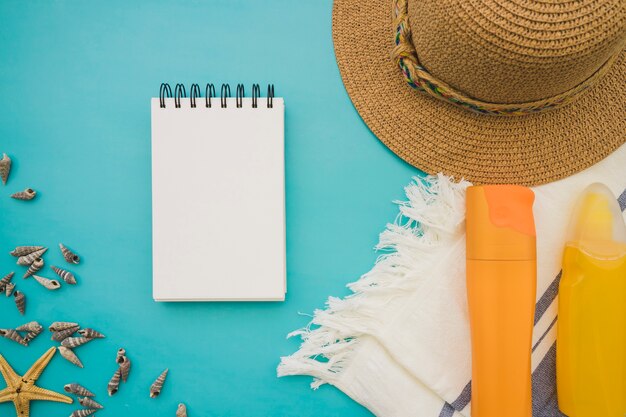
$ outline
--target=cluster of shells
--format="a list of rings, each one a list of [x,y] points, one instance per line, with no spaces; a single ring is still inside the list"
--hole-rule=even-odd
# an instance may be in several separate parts
[[[25,279],[31,277],[45,288],[52,291],[61,288],[60,280],[47,278],[37,274],[43,269],[45,262],[42,256],[47,252],[48,248],[41,246],[19,246],[9,253],[17,259],[16,264],[28,268],[22,277]],[[16,306],[20,314],[24,315],[26,306],[26,298],[24,293],[15,289],[16,284],[11,281],[16,273],[10,272],[0,280],[0,293],[4,292],[7,297],[13,295]],[[55,266],[51,266],[52,271],[60,278],[68,284],[73,285],[77,283],[75,276],[72,272]],[[63,258],[69,263],[74,264],[78,264],[80,260],[79,256],[61,243],[59,246]]]
[[[5,186],[7,183],[11,169],[12,160],[5,152],[0,159],[0,179]],[[16,192],[11,195],[12,198],[19,200],[29,201],[36,197],[37,193],[34,189],[30,188],[26,188],[25,190]]]
[[[83,368],[83,364],[74,351],[75,348],[83,345],[93,340],[105,338],[104,334],[90,328],[85,328],[81,329],[78,323],[72,322],[54,322],[48,327],[52,334],[51,340],[60,342],[60,346],[57,348],[62,357],[78,367]]]
[[[120,386],[120,382],[127,382],[131,367],[131,362],[126,353],[125,348],[119,348],[117,352],[115,361],[118,366],[110,380],[107,386],[107,390],[110,397],[114,395],[119,391]],[[159,396],[163,388],[169,369],[165,369],[155,380],[150,387],[149,392],[150,398],[155,398]]]
[[[43,329],[42,325],[35,321],[32,321],[17,327],[13,329],[0,329],[0,336],[4,337],[17,343],[23,346],[28,346],[30,342],[34,340],[38,335],[42,333]]]
[[[75,395],[77,398],[79,403],[83,408],[74,411],[69,417],[85,417],[91,415],[104,408],[103,406],[94,400],[95,394],[90,391],[78,383],[72,383],[64,385],[64,390],[68,393]]]

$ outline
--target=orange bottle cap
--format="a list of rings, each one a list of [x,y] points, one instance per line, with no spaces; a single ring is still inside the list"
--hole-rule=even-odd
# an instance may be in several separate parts
[[[484,186],[472,186],[467,189],[466,206],[466,239],[467,247],[466,251],[468,259],[496,260],[536,260],[536,238],[534,220],[532,208],[534,200],[534,192],[526,187],[514,185],[486,185]]]

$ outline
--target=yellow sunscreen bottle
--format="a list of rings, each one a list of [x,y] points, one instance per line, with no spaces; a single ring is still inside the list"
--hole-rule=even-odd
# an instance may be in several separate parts
[[[557,377],[558,401],[560,410],[570,417],[624,417],[626,413],[626,229],[620,208],[615,197],[607,187],[601,184],[593,184],[584,191],[573,214],[564,251],[559,297],[557,341]]]

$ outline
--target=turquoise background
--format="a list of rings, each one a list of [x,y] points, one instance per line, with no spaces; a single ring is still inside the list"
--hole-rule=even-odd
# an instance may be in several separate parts
[[[347,295],[346,285],[368,270],[377,256],[372,249],[386,223],[393,220],[398,209],[390,202],[403,197],[403,187],[417,171],[393,155],[371,134],[354,109],[342,85],[331,43],[331,0],[109,1],[0,1],[0,152],[8,152],[15,162],[8,185],[0,188],[0,275],[15,269],[15,281],[27,297],[27,313],[21,318],[11,299],[0,298],[0,327],[7,328],[35,319],[47,326],[55,320],[69,320],[103,331],[108,337],[75,349],[86,368],[76,368],[57,355],[39,381],[43,387],[60,390],[65,383],[77,381],[94,391],[106,408],[98,416],[173,416],[178,402],[187,402],[190,416],[368,416],[369,412],[332,387],[311,391],[308,377],[277,378],[275,369],[281,356],[295,352],[300,340],[285,340],[286,333],[305,325],[310,317],[298,315],[322,307],[328,296]],[[286,103],[287,181],[288,297],[285,303],[228,303],[156,304],[151,297],[150,97],[156,96],[162,82],[247,84],[273,82]],[[50,293],[31,279],[22,281],[23,270],[7,252],[19,244],[47,245],[46,264],[64,266],[57,246],[60,241],[75,249],[85,261],[74,269],[80,284]],[[1,338],[0,352],[22,374],[52,343],[47,331],[27,348]],[[111,399],[106,394],[106,385],[115,369],[115,351],[123,345],[134,365],[128,383]],[[32,417],[69,415],[76,405],[37,402],[32,405]],[[148,399],[149,384],[167,366],[171,372],[161,397]],[[32,186],[40,193],[34,202],[20,202],[9,198],[10,193]],[[12,404],[0,404],[0,416],[12,416]],[[51,269],[40,275],[54,277]]]

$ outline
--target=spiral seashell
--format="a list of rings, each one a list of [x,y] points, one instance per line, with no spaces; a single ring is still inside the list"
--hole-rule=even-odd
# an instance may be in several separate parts
[[[62,346],[60,346],[57,348],[62,357],[64,358],[73,364],[81,368],[83,368],[83,364],[82,363],[76,354],[69,348]]]
[[[60,277],[67,283],[73,285],[77,283],[77,282],[74,275],[70,272],[66,270],[64,270],[55,266],[51,266],[51,269]]]
[[[81,406],[88,408],[95,409],[103,409],[104,407],[100,404],[94,400],[88,397],[83,397],[85,398],[79,398],[78,401],[79,402]]]
[[[42,246],[19,246],[9,253],[15,257],[20,257],[31,254],[32,253],[40,250],[45,248]]]
[[[39,331],[34,331],[28,332],[24,338],[24,340],[28,343],[29,343],[35,339],[40,333],[41,335],[42,330],[37,330]]]
[[[69,263],[75,264],[79,264],[80,260],[79,256],[77,255],[62,244],[59,244],[60,249],[65,260]]]
[[[73,327],[78,327],[79,325],[78,323],[72,322],[54,322],[49,326],[48,330],[52,332],[62,331],[63,330]]]
[[[19,200],[23,200],[27,201],[28,200],[32,200],[36,195],[37,194],[35,190],[31,188],[28,188],[23,191],[17,192],[11,195],[12,198]]]
[[[151,386],[150,389],[150,398],[156,398],[160,394],[167,376],[169,369],[165,369],[157,378]]]
[[[10,272],[1,279],[0,280],[0,292],[4,291],[6,287],[6,285],[10,283],[12,279],[15,274],[14,272]]]
[[[89,328],[85,328],[85,329],[78,330],[78,332],[81,336],[92,339],[97,338],[105,338],[105,335],[93,329]]]
[[[44,265],[44,260],[41,258],[37,258],[30,266],[27,271],[24,275],[23,278],[27,278],[32,275],[39,271]]]
[[[17,264],[23,266],[28,266],[32,264],[36,259],[41,257],[47,250],[47,248],[42,248],[31,253],[23,256],[20,256],[17,261]]]
[[[41,331],[43,330],[43,326],[42,326],[36,321],[31,321],[16,328],[15,330],[19,332],[28,332]]]
[[[84,387],[77,383],[70,383],[72,384],[67,384],[64,386],[64,390],[69,393],[84,397],[93,397],[96,395]]]
[[[123,358],[126,354],[126,352],[124,348],[119,348],[117,352],[116,359],[116,363],[120,364],[123,360]]]
[[[187,412],[185,404],[181,403],[178,406],[176,413],[176,417],[187,417]]]
[[[33,275],[33,278],[44,287],[49,290],[56,290],[60,288],[61,286],[60,282],[56,280],[52,280],[47,278],[36,275]]]
[[[131,363],[130,359],[125,356],[122,356],[121,359],[120,366],[119,366],[121,373],[121,377],[123,382],[127,382],[131,367]]]
[[[97,409],[90,409],[87,408],[83,409],[76,410],[69,416],[72,417],[86,417],[91,415],[98,411]]]
[[[25,296],[22,292],[16,290],[13,294],[15,303],[17,308],[20,313],[20,314],[24,315],[25,313],[25,307],[26,303]]]
[[[121,375],[121,371],[119,367],[115,372],[108,384],[107,389],[109,396],[113,396],[114,394],[118,392],[120,383]]]
[[[72,336],[79,328],[78,326],[74,326],[76,327],[71,327],[66,329],[54,332],[53,333],[51,339],[52,340],[60,342]]]
[[[28,346],[28,342],[16,331],[13,329],[0,329],[0,336],[1,336],[8,339],[18,343],[24,346]]]
[[[2,159],[0,159],[0,178],[5,185],[6,185],[9,175],[11,167],[11,160],[7,155],[6,153],[3,153]]]
[[[8,297],[12,295],[16,285],[10,282],[6,284],[5,291],[5,295]]]
[[[69,337],[62,340],[61,345],[68,348],[74,348],[82,345],[91,341],[93,339],[82,337]]]

